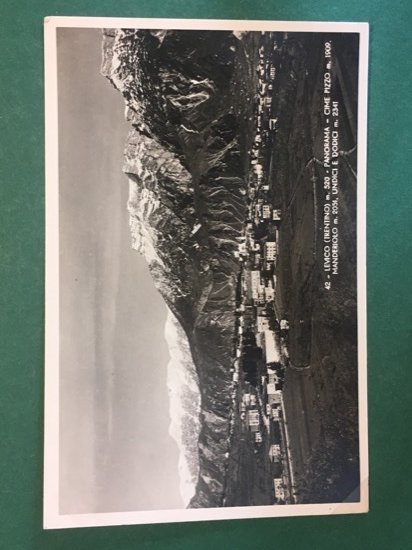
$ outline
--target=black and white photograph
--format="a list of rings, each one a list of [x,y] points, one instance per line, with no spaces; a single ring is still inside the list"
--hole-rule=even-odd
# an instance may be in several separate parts
[[[78,18],[50,17],[45,20],[46,159],[46,292],[44,528],[366,512],[368,508],[367,395],[366,384],[366,140],[368,25],[363,23],[338,23]]]

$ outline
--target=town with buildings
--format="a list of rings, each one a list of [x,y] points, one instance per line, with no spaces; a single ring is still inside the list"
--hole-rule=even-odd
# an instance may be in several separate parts
[[[271,62],[271,57],[262,45],[259,51],[258,79],[257,124],[253,147],[250,153],[252,169],[248,187],[248,219],[236,253],[242,267],[238,283],[236,318],[236,338],[232,371],[234,389],[233,398],[242,422],[242,430],[251,436],[256,453],[265,452],[270,462],[273,481],[273,504],[295,503],[292,461],[288,440],[288,433],[282,392],[285,369],[288,363],[288,320],[281,317],[277,303],[277,270],[279,246],[279,229],[282,222],[282,210],[273,207],[273,190],[270,185],[265,164],[265,152],[276,131],[277,119],[272,111],[273,82],[276,74],[276,68]]]

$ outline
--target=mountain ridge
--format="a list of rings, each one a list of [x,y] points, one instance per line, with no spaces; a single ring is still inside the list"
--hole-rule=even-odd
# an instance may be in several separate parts
[[[246,141],[238,136],[246,133],[250,106],[235,109],[233,98],[242,80],[246,58],[242,43],[233,33],[216,31],[166,31],[109,30],[103,32],[103,56],[101,72],[123,95],[126,105],[125,114],[132,127],[127,138],[123,170],[128,177],[130,190],[128,206],[133,247],[145,255],[156,286],[187,335],[198,377],[201,397],[199,448],[199,476],[196,492],[189,505],[193,507],[222,506],[224,494],[225,465],[228,446],[231,382],[232,344],[235,327],[234,318],[236,286],[240,265],[234,254],[241,239],[247,208],[245,196],[248,155]],[[213,43],[209,37],[210,32],[214,33]]]

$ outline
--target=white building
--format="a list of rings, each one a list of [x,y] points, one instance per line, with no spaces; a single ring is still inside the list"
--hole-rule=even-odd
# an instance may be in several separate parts
[[[245,243],[240,243],[238,246],[238,254],[243,256],[247,255],[247,247]]]
[[[262,207],[262,217],[265,219],[269,219],[271,216],[271,206],[268,204],[264,204]]]
[[[285,498],[285,492],[282,480],[281,478],[274,478],[273,482],[274,484],[275,497],[279,500],[284,500]]]
[[[260,333],[257,338],[257,344],[262,348],[265,359],[267,364],[280,362],[280,351],[275,338],[275,334],[272,330],[267,330]]]
[[[280,221],[281,219],[281,210],[279,209],[275,209],[273,210],[272,219],[275,221]]]
[[[270,119],[269,122],[269,128],[270,130],[274,130],[276,129],[277,119]]]
[[[259,431],[255,433],[255,442],[257,443],[261,443],[263,439],[262,440],[262,435],[260,431]]]
[[[262,175],[263,171],[263,168],[261,164],[260,163],[256,163],[258,164],[254,165],[253,169],[256,175]]]
[[[267,370],[268,376],[268,383],[271,384],[275,384],[275,385],[279,383],[279,378],[275,370],[269,367]]]
[[[250,237],[249,240],[249,248],[254,252],[259,252],[260,250],[260,244],[253,239],[253,237]]]
[[[283,319],[280,322],[280,329],[283,330],[289,330],[289,324],[287,320]]]
[[[281,455],[281,451],[280,446],[279,444],[272,444],[270,447],[269,452],[269,456],[272,461],[278,460],[279,459]]]
[[[275,261],[277,253],[277,243],[272,241],[269,241],[265,243],[264,248],[265,259],[268,261]]]
[[[267,393],[268,403],[271,405],[277,405],[281,404],[281,398],[282,394],[281,390],[277,390],[275,384],[268,384],[267,387]]]
[[[265,288],[265,301],[268,302],[274,301],[275,297],[275,291],[273,287],[272,286],[268,286],[266,287]]]
[[[272,407],[271,410],[272,418],[274,421],[278,421],[280,417],[279,410],[281,410],[277,407]]]
[[[252,297],[254,300],[258,300],[259,288],[260,290],[261,282],[261,278],[260,271],[256,270],[254,270],[250,272],[251,287]]]
[[[249,427],[249,428],[252,432],[256,432],[259,431],[260,420],[259,417],[259,413],[256,409],[252,409],[247,411],[247,423]]]

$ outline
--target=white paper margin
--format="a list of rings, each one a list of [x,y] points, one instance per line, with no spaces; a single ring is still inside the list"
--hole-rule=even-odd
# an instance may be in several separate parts
[[[45,334],[45,403],[43,527],[47,529],[197,521],[231,519],[366,513],[369,508],[367,393],[367,354],[366,227],[367,117],[368,59],[369,23],[220,20],[64,17],[45,17],[44,25],[45,65],[46,207],[46,275]],[[357,212],[358,352],[360,475],[360,503],[306,504],[188,509],[63,515],[59,513],[59,297],[59,252],[58,113],[56,29],[60,27],[87,28],[116,28],[267,31],[298,32],[358,33],[360,38],[359,49],[358,120]]]

